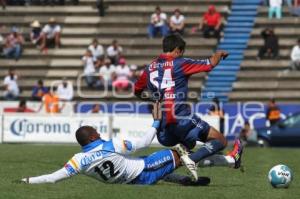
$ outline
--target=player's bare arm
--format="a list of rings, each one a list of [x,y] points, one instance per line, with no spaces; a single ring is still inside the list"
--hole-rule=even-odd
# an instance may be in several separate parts
[[[209,59],[212,66],[214,67],[218,65],[221,60],[226,58],[229,54],[228,52],[224,51],[218,51],[212,55]]]

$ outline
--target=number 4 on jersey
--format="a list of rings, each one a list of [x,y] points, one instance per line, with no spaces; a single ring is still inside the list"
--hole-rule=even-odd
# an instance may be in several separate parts
[[[156,87],[162,89],[169,89],[175,86],[175,81],[173,81],[171,72],[172,73],[171,69],[168,69],[164,70],[163,78],[161,83],[159,86],[159,81],[158,83],[157,79],[159,75],[158,70],[156,70],[150,73],[150,82]]]

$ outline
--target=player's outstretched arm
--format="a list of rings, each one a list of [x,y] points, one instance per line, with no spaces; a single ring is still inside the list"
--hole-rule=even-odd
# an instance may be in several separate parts
[[[63,180],[70,177],[66,171],[65,168],[61,168],[63,169],[58,170],[51,174],[48,174],[35,177],[28,177],[21,179],[21,182],[28,184],[38,184],[51,183],[55,183],[59,181]]]
[[[64,167],[50,174],[43,175],[34,177],[29,177],[21,179],[22,184],[23,183],[30,184],[38,184],[51,183],[55,183],[60,181],[71,177],[80,173],[81,168],[78,160],[76,155],[75,154],[64,166]]]
[[[209,58],[207,59],[202,59],[196,60],[187,58],[183,58],[181,63],[181,67],[184,74],[188,76],[198,73],[203,72],[209,72],[219,63],[221,59],[225,59],[229,54],[227,52],[223,51],[219,51],[215,53]]]
[[[123,153],[131,153],[141,149],[147,148],[152,142],[157,132],[160,127],[160,121],[162,116],[161,111],[161,107],[160,109],[161,104],[158,102],[157,102],[153,105],[153,109],[152,113],[154,121],[151,128],[150,128],[142,139],[133,139],[129,140],[117,139],[113,139],[113,141],[116,152]]]
[[[229,54],[225,51],[218,51],[209,58],[211,59],[209,59],[212,66],[213,67],[215,67],[219,63],[221,59],[225,59]]]

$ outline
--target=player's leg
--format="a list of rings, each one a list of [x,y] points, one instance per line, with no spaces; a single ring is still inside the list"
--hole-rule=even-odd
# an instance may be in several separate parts
[[[163,129],[159,132],[157,134],[157,138],[160,144],[162,144],[164,146],[170,147],[174,146],[179,143],[179,139],[176,135],[171,132],[175,130],[174,129],[172,125],[169,125],[169,126]]]
[[[221,155],[217,154],[210,156],[199,162],[199,167],[216,166],[223,166],[237,169],[240,168],[243,151],[243,146],[240,140],[239,139],[235,141],[234,145],[233,150],[226,155]]]
[[[182,144],[189,148],[190,145],[195,143],[196,141],[200,141],[205,143],[204,145],[199,148],[196,152],[192,153],[189,157],[195,162],[199,162],[204,159],[215,154],[220,151],[224,149],[227,145],[227,141],[224,136],[223,134],[222,134],[214,128],[212,127],[207,123],[196,116],[192,116],[194,117],[190,120],[192,124],[193,122],[194,127],[195,128],[191,129],[182,141]],[[239,157],[242,152],[242,147],[240,141],[238,140],[235,144],[234,149],[235,147],[235,153],[230,154],[234,158],[238,165],[240,165],[240,159]]]
[[[199,167],[218,166],[222,166],[229,167],[237,169],[240,168],[241,164],[242,155],[243,151],[243,146],[240,140],[236,140],[234,144],[233,150],[226,155],[221,155],[217,154],[211,155],[203,159],[201,159],[198,163],[198,159],[194,159],[193,157],[193,153],[189,155],[189,158],[197,163]],[[186,147],[180,144],[176,146],[176,150],[178,151],[183,150],[184,152],[185,148]],[[201,148],[199,150],[194,153],[196,153],[198,153]]]
[[[141,184],[145,185],[149,184],[153,184],[164,178],[167,175],[171,173],[180,166],[180,158],[177,152],[172,150],[162,150],[157,152],[156,152],[144,158],[145,163],[145,167],[143,171],[132,183],[135,184]]]
[[[214,128],[212,127],[207,128],[209,129],[208,132],[202,131],[199,132],[199,141],[205,142],[205,144],[201,146],[198,150],[190,155],[190,157],[193,161],[198,162],[199,162],[207,157],[208,157],[215,154],[215,153],[219,152],[224,149],[227,145],[227,142],[224,136]],[[206,135],[206,139],[203,139],[203,134]],[[203,125],[208,125],[207,123],[203,121]]]

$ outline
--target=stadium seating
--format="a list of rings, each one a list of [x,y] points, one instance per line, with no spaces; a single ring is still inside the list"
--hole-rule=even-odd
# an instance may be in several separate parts
[[[233,0],[232,3],[230,15],[229,15],[227,20],[227,24],[224,30],[224,37],[218,46],[218,50],[225,50],[230,54],[228,58],[220,63],[213,71],[209,73],[202,92],[202,100],[209,101],[216,97],[221,101],[226,102],[228,101],[228,95],[232,90],[232,86],[236,79],[237,73],[240,69],[240,65],[244,57],[243,55],[247,45],[257,12],[257,7],[261,0]]]
[[[290,52],[299,37],[299,30],[297,26],[299,23],[299,18],[290,15],[287,7],[284,7],[283,12],[283,17],[280,21],[275,19],[269,20],[267,17],[267,9],[265,6],[261,6],[258,10],[258,15],[256,19],[255,26],[252,32],[250,41],[249,41],[247,49],[244,54],[245,58],[241,65],[241,69],[237,76],[237,80],[233,86],[233,90],[229,96],[230,101],[266,101],[272,98],[274,98],[281,102],[300,102],[299,84],[300,76],[300,71],[289,71],[288,69],[290,65]],[[260,61],[256,61],[256,57],[260,46],[264,43],[260,36],[261,31],[267,27],[273,27],[279,38],[280,52],[280,60],[264,59]]]
[[[94,37],[98,38],[100,43],[106,47],[110,44],[113,39],[117,39],[124,49],[124,55],[129,64],[136,64],[140,66],[150,61],[161,52],[161,39],[147,39],[147,26],[149,22],[150,15],[158,4],[170,17],[175,8],[180,8],[187,20],[186,39],[188,47],[185,55],[195,58],[206,57],[211,54],[217,43],[215,39],[203,39],[200,34],[190,34],[191,28],[197,25],[200,17],[206,10],[211,1],[207,0],[155,0],[151,1],[143,0],[104,0],[107,8],[105,17],[99,17],[98,11],[96,7],[96,0],[80,0],[80,5],[76,6],[70,5],[50,7],[50,6],[7,7],[5,11],[0,10],[0,24],[4,26],[0,30],[0,34],[5,35],[13,25],[19,26],[24,34],[27,38],[22,58],[17,62],[13,60],[0,59],[0,79],[3,79],[9,67],[15,67],[20,77],[19,84],[23,90],[22,97],[26,98],[30,97],[32,87],[38,79],[43,79],[47,85],[56,80],[66,77],[73,82],[76,88],[76,81],[79,74],[81,74],[83,67],[81,63],[81,58],[87,47]],[[62,48],[58,49],[49,49],[47,56],[42,54],[28,41],[29,24],[36,18],[44,25],[49,18],[54,16],[63,27],[62,36]],[[196,101],[199,97],[199,88],[201,87],[205,74],[201,74],[193,77],[190,85],[191,89],[189,96],[191,100]],[[226,17],[230,4],[231,0],[217,0],[213,2],[222,14]],[[97,92],[90,90],[82,83],[79,89],[86,93],[92,94],[97,96]],[[106,97],[112,100],[129,100],[127,99],[111,99],[111,93]],[[82,98],[76,94],[75,99],[82,100]]]

